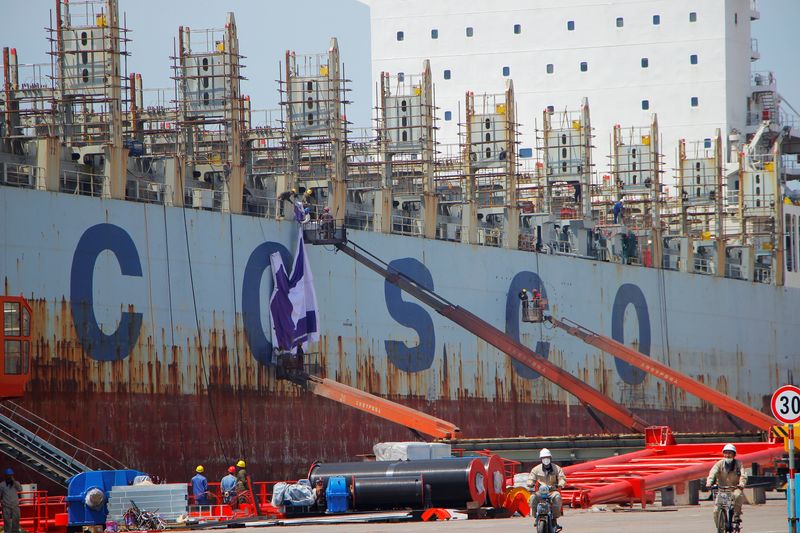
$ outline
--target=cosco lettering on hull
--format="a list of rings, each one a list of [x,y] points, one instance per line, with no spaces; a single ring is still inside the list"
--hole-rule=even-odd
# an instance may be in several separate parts
[[[109,335],[103,332],[95,316],[93,294],[95,264],[101,252],[110,251],[118,262],[121,276],[143,277],[142,266],[135,242],[124,229],[113,224],[103,223],[88,228],[80,238],[74,252],[70,276],[70,299],[74,326],[84,353],[98,361],[110,361],[128,358],[142,330],[143,314],[134,312],[122,312],[116,330]],[[399,325],[413,330],[419,338],[414,346],[399,340],[384,340],[387,358],[398,369],[411,373],[427,370],[433,365],[436,351],[436,336],[433,319],[428,309],[411,300],[406,300],[398,288],[386,281],[384,285],[384,296],[387,312]],[[260,300],[262,278],[269,265],[269,255],[276,252],[280,253],[285,264],[292,264],[291,253],[282,243],[267,241],[256,247],[251,253],[246,264],[241,286],[241,304],[246,340],[251,352],[260,364],[269,364],[272,347],[270,336],[262,326],[262,316],[268,309]],[[624,317],[630,305],[637,317],[639,350],[646,355],[650,354],[651,336],[649,314],[646,300],[640,288],[632,284],[622,284],[617,291],[612,308],[612,338],[624,343]],[[513,276],[506,293],[505,331],[515,339],[520,340],[520,307],[517,295],[522,288],[537,288],[548,299],[544,281],[536,272],[522,271]],[[416,258],[409,257],[392,260],[391,267],[417,280],[429,289],[434,290],[434,278],[429,269]],[[640,384],[645,374],[622,361],[614,360],[620,377],[629,384]],[[528,379],[538,379],[537,373],[514,361],[514,368],[519,375]],[[549,342],[539,340],[534,350],[545,357],[549,355]]]

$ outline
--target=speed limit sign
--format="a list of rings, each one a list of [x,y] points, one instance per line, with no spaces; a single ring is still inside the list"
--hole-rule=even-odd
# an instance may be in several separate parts
[[[792,385],[786,385],[776,390],[772,397],[771,404],[772,413],[778,420],[786,424],[794,424],[800,421],[800,388]]]

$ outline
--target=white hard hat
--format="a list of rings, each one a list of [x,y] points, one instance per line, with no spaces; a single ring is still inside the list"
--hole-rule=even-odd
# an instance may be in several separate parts
[[[544,448],[540,451],[539,456],[540,459],[547,457],[552,457],[552,455],[549,449],[545,448]]]
[[[725,445],[723,449],[723,453],[729,451],[734,453],[735,455],[737,452],[736,447],[732,444],[729,443]]]

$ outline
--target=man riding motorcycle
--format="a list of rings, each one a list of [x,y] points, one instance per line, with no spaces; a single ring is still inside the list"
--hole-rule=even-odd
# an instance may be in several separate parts
[[[715,484],[721,486],[731,486],[736,487],[732,492],[734,499],[734,512],[733,519],[734,523],[741,523],[742,507],[744,500],[743,490],[747,481],[747,476],[742,462],[735,459],[736,449],[734,445],[729,443],[724,446],[723,451],[724,458],[717,462],[712,468],[706,481],[706,486],[711,487]]]
[[[567,481],[564,473],[561,467],[552,462],[552,454],[548,449],[544,448],[540,452],[539,456],[541,463],[533,468],[530,473],[527,482],[527,486],[532,492],[529,502],[531,512],[531,516],[535,518],[535,511],[539,498],[538,493],[535,491],[537,483],[547,485],[551,488],[550,497],[552,508],[553,516],[557,531],[563,529],[556,523],[561,514],[561,505],[562,501],[560,493],[557,489],[561,489],[565,486]]]

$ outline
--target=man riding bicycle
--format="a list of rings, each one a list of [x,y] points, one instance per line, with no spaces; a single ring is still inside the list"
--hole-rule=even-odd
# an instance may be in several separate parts
[[[714,465],[709,473],[706,483],[707,488],[714,485],[723,486],[736,487],[732,492],[734,500],[734,506],[733,523],[741,523],[742,506],[744,502],[743,490],[747,481],[747,475],[741,461],[735,459],[736,451],[736,447],[731,444],[726,444],[723,449],[723,458]]]

